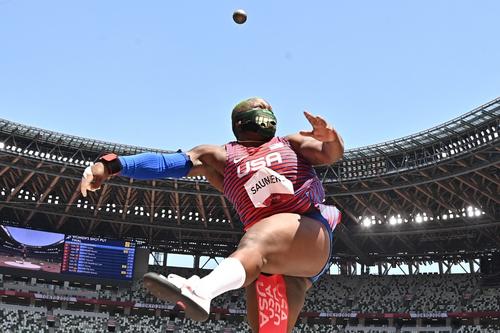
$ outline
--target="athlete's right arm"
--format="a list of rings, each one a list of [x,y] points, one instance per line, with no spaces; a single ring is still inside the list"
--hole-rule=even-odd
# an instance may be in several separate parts
[[[180,152],[168,154],[146,153],[135,155],[126,156],[106,155],[93,165],[86,168],[84,172],[80,186],[82,194],[86,196],[88,190],[93,191],[99,189],[103,182],[113,175],[118,174],[122,176],[139,179],[160,179],[169,177],[174,178],[179,178],[187,176],[205,176],[212,185],[222,191],[223,175],[226,156],[224,147],[212,145],[202,145],[194,148],[185,153]]]
[[[226,161],[226,152],[224,146],[208,145],[200,145],[187,152],[187,154],[193,163],[193,166],[187,176],[205,176],[212,186],[216,188],[221,192],[223,192],[223,187],[224,169]]]

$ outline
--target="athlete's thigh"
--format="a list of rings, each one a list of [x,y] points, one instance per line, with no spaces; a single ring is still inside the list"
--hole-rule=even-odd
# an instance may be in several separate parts
[[[287,333],[292,332],[304,304],[306,293],[311,285],[310,281],[307,278],[284,276],[286,286],[288,306],[288,318]],[[258,333],[259,327],[258,301],[255,286],[255,282],[246,287],[247,318],[248,323],[254,333]]]
[[[315,275],[322,269],[328,258],[330,250],[330,237],[324,225],[318,221],[301,215],[289,213],[280,213],[264,219],[252,226],[245,234],[240,243],[240,247],[251,246],[256,246],[258,252],[265,258],[262,271],[271,274],[282,274],[292,276],[302,276],[306,277]]]

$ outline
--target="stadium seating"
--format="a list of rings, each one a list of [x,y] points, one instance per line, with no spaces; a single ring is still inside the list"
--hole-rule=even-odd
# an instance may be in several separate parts
[[[0,304],[0,330],[4,332],[29,333],[34,332],[48,332],[46,321],[44,321],[46,310],[45,308],[26,307],[6,304]]]
[[[442,312],[471,311],[500,311],[499,289],[493,288],[480,288],[478,276],[462,274],[464,275],[425,275],[403,276],[324,276],[308,293],[304,307],[304,312],[347,312],[351,311],[369,313],[426,312],[435,311]],[[31,284],[20,281],[4,281],[2,289],[17,291],[28,291],[50,295],[73,296],[127,302],[135,302],[156,304],[161,303],[143,288],[142,281],[138,280],[131,287],[111,290],[90,290],[82,288],[55,286],[51,284],[41,283]],[[220,296],[213,301],[212,307],[226,309],[245,310],[244,290],[236,290]]]
[[[64,333],[68,332],[75,333],[84,333],[103,332],[107,331],[107,319],[103,318],[83,316],[78,314],[72,315],[65,314],[57,316],[58,320],[57,328],[55,332],[60,333]]]
[[[375,327],[371,326],[367,327],[353,326],[348,325],[344,328],[340,327],[336,327],[336,330],[345,333],[396,333],[397,330],[396,327]],[[405,333],[404,328],[401,328],[401,333]],[[442,333],[446,333],[446,330],[443,330]],[[410,331],[411,332],[406,332],[408,333],[412,332]]]
[[[117,325],[117,331],[122,332],[133,333],[131,332],[140,333],[160,333],[165,332],[164,322],[161,317],[143,316],[118,316],[120,317],[115,317]]]
[[[420,274],[409,276],[338,276],[328,275],[319,280],[308,293],[303,312],[314,313],[326,312],[345,313],[355,312],[368,313],[454,312],[500,311],[500,288],[489,288],[481,287],[478,275],[471,274],[455,275]],[[105,332],[109,331],[114,332],[150,332],[154,333],[175,332],[251,332],[241,316],[229,316],[229,320],[212,320],[205,323],[197,323],[175,315],[165,316],[165,312],[135,309],[132,315],[123,315],[123,310],[115,312],[91,312],[92,306],[85,312],[68,309],[53,308],[54,302],[47,301],[48,307],[38,307],[0,303],[0,328],[5,332]],[[38,293],[50,296],[78,296],[83,295],[87,298],[133,303],[163,304],[145,290],[141,280],[136,281],[128,288],[116,288],[96,290],[95,286],[64,287],[57,283],[42,281],[18,281],[11,279],[4,279],[1,288],[7,292],[13,291]],[[396,333],[396,327],[346,326],[330,324],[307,323],[301,320],[297,325],[295,332],[374,333]],[[400,327],[397,333],[439,332],[460,333],[500,333],[500,328],[492,321],[487,321],[480,326],[442,327],[427,327],[421,330],[414,326]],[[245,312],[244,290],[240,289],[220,296],[213,301],[212,307],[221,311]],[[192,275],[187,269],[169,270],[184,275]],[[50,315],[53,319],[50,327],[47,319]],[[209,271],[200,271],[201,276]],[[142,311],[148,315],[138,315]]]

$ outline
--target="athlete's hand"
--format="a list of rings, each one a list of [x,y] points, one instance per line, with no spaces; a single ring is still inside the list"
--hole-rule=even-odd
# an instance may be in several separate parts
[[[304,115],[313,127],[312,131],[300,131],[300,135],[311,137],[319,141],[324,142],[332,142],[338,139],[336,131],[320,116],[315,116],[308,112],[304,110]]]
[[[99,189],[104,181],[110,176],[108,172],[103,163],[99,162],[87,167],[84,171],[80,185],[80,191],[85,198],[87,195],[87,191],[95,191]]]

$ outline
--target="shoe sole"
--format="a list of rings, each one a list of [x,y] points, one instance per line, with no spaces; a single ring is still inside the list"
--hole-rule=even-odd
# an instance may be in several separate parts
[[[189,298],[182,294],[181,289],[169,282],[159,274],[151,272],[144,274],[144,286],[148,289],[151,294],[158,298],[180,306],[185,312],[186,316],[195,321],[205,321],[208,319],[209,315],[202,307]]]

